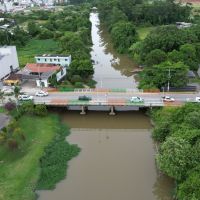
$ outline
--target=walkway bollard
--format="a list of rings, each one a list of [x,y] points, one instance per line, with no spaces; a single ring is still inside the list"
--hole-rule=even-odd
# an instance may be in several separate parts
[[[85,106],[81,106],[81,110],[80,114],[83,115],[87,114],[86,113],[85,110]]]
[[[116,113],[114,111],[114,106],[111,106],[111,109],[109,115],[115,115]]]

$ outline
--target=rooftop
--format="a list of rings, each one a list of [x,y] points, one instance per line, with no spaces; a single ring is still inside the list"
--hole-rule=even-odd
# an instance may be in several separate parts
[[[40,73],[53,72],[59,70],[60,70],[61,67],[56,65],[55,67],[55,65],[47,64],[32,63],[28,63],[27,65],[26,63],[25,70],[27,70],[33,73]]]
[[[66,55],[52,54],[45,54],[41,55],[34,56],[37,57],[69,57],[71,55]]]

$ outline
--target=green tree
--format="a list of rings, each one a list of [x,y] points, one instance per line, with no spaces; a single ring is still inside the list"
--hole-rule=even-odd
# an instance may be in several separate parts
[[[27,29],[30,35],[33,37],[37,36],[40,32],[40,28],[34,21],[30,21],[29,23],[28,21]]]
[[[161,145],[160,154],[157,155],[156,160],[159,168],[169,176],[179,181],[183,179],[185,176],[188,169],[191,165],[191,154],[192,148],[190,144],[185,140],[181,138],[174,137],[170,137]]]
[[[166,61],[167,57],[167,54],[163,51],[159,49],[154,49],[156,50],[152,50],[149,54],[148,53],[145,59],[145,63],[147,66],[151,66],[159,64],[162,62]]]
[[[121,21],[113,25],[113,27],[111,31],[111,35],[114,45],[120,53],[126,52],[132,44],[136,42],[138,39],[138,35],[136,31],[135,26],[130,22]]]

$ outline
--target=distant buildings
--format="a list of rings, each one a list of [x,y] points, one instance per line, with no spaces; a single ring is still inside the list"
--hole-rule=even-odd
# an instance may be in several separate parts
[[[68,67],[70,65],[71,61],[71,55],[68,56],[64,55],[56,55],[46,54],[42,54],[44,55],[39,55],[35,57],[36,63],[40,63],[53,64],[59,65],[64,67]]]
[[[14,46],[1,46],[0,49],[0,79],[2,79],[19,69],[19,64],[17,54],[16,47]]]

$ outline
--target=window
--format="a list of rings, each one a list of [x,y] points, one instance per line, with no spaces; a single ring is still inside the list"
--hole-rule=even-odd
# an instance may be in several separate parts
[[[68,61],[68,59],[65,59],[65,61]]]
[[[57,59],[54,59],[54,61],[57,61]]]
[[[52,59],[50,59],[50,62],[52,62]]]
[[[58,59],[58,62],[60,62],[60,59]]]
[[[64,74],[63,69],[61,71],[61,76]]]
[[[45,59],[45,63],[47,60],[48,59]]]
[[[39,58],[36,60],[40,61],[40,58]]]

